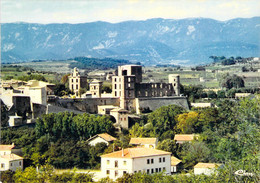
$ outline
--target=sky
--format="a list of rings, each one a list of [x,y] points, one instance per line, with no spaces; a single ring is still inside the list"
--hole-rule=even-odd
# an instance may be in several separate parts
[[[199,17],[210,18],[223,21],[235,18],[248,18],[256,16],[260,16],[260,0],[43,0],[1,0],[1,23],[14,22],[20,22],[41,23],[45,24],[50,23],[81,23],[99,21],[104,21],[114,23],[130,20],[144,20],[154,18],[178,19]]]

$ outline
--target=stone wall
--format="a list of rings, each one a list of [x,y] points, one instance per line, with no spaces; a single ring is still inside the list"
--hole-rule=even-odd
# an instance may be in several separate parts
[[[156,97],[171,96],[175,95],[175,92],[173,87],[171,83],[140,83],[136,84],[136,94],[135,96],[140,98],[141,97]]]
[[[54,105],[65,108],[70,109],[76,110],[84,112],[93,113],[98,113],[98,105],[112,105],[119,106],[120,102],[120,99],[118,98],[85,98],[83,99],[57,99]]]
[[[174,104],[182,107],[186,109],[189,109],[189,107],[187,99],[184,97],[174,96],[172,97],[162,97],[144,98],[136,98],[134,102],[133,100],[133,105],[135,106],[137,114],[141,113],[140,112],[140,109],[148,108],[153,111],[162,106],[165,106]]]

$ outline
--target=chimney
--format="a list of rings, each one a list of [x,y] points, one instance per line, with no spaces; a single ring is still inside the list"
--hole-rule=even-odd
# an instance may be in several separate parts
[[[122,157],[124,157],[124,149],[122,147]]]

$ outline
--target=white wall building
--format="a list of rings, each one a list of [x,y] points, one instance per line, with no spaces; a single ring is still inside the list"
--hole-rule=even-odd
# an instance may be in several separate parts
[[[102,142],[107,144],[108,145],[114,141],[117,140],[117,139],[110,135],[106,133],[102,133],[104,134],[98,134],[88,139],[87,141],[89,145],[94,146],[99,143],[103,143]]]
[[[149,174],[166,171],[164,173],[171,173],[171,153],[165,151],[153,149],[143,148],[130,148],[126,149],[107,154],[101,156],[101,173],[103,177],[108,177],[114,180],[122,176],[126,173],[147,172],[145,173]]]
[[[213,173],[214,173],[214,172],[217,168],[221,166],[221,164],[209,163],[202,163],[200,162],[194,166],[194,174],[197,175],[202,174],[209,175]]]
[[[13,153],[21,153],[21,149],[19,149],[15,148],[14,144],[10,145],[0,145],[0,171],[4,171],[9,170],[16,171],[18,168],[23,169],[23,158]]]

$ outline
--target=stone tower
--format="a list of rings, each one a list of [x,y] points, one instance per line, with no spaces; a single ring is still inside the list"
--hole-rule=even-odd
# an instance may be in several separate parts
[[[84,76],[80,75],[80,74],[77,68],[76,67],[73,69],[73,73],[69,76],[69,89],[74,92],[76,96],[79,96],[79,92],[80,88],[87,88],[87,76]]]
[[[136,83],[140,83],[142,80],[142,66],[136,65],[125,65],[123,66],[118,66],[118,75],[112,77],[112,91],[113,97],[120,97],[120,107],[124,109],[130,110],[129,106],[130,100],[135,99],[135,87]]]
[[[179,96],[180,94],[180,76],[177,74],[171,74],[167,77],[169,77],[169,83],[171,83],[174,89],[176,95]]]
[[[92,95],[92,97],[101,97],[102,89],[102,82],[98,80],[94,79],[90,84],[90,91]]]

